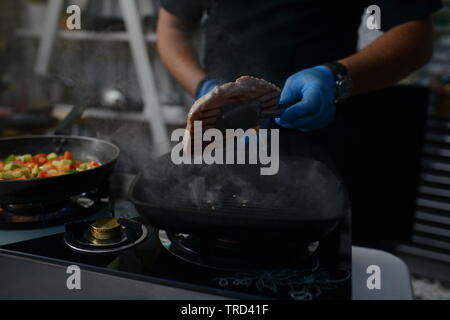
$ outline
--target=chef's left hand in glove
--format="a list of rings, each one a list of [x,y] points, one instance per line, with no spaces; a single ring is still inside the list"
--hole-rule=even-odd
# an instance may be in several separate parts
[[[324,66],[318,66],[300,71],[290,76],[287,80],[282,91],[280,99],[280,105],[286,105],[290,106],[274,121],[279,125],[283,127],[300,130],[306,132],[320,129],[329,125],[334,119],[336,110],[335,103],[335,79],[331,70]]]

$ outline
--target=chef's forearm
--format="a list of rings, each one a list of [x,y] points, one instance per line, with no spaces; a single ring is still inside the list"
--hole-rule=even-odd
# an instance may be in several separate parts
[[[163,9],[160,10],[157,32],[157,45],[158,51],[163,62],[169,71],[175,78],[191,95],[195,95],[198,83],[206,76],[199,62],[192,44],[192,33],[194,26],[182,20]]]
[[[366,92],[384,87],[395,83],[428,62],[432,55],[433,29],[430,16],[426,18],[409,22],[393,28],[387,32],[367,47],[355,54],[339,61],[347,67],[353,79],[353,94]]]

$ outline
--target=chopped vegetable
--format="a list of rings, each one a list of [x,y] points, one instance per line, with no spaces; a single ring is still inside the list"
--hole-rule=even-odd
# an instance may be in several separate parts
[[[48,173],[45,171],[40,171],[38,174],[37,178],[43,178],[48,176]]]
[[[14,155],[10,155],[3,161],[7,163],[10,162],[14,161],[16,157]]]
[[[72,154],[69,152],[65,152],[63,158],[67,160],[72,160]]]
[[[59,156],[55,153],[45,154],[46,153],[41,153],[34,155],[29,154],[19,155],[11,154],[2,161],[0,161],[0,180],[20,180],[38,178],[42,178],[76,173],[94,168],[101,165],[98,161],[93,161],[83,162],[79,160],[73,160],[71,152],[65,152],[63,155]]]
[[[9,171],[19,168],[20,168],[20,166],[12,162],[8,162],[4,167],[4,170]]]
[[[35,165],[32,170],[31,174],[31,178],[36,178],[38,176],[39,170],[38,166],[36,165]]]
[[[50,153],[47,157],[46,156],[47,160],[52,160],[56,158],[57,158],[57,154],[55,153]]]

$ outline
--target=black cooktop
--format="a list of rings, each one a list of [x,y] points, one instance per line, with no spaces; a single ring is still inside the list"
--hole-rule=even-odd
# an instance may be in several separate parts
[[[333,244],[335,240],[332,236],[323,240],[314,254],[297,265],[282,266],[261,269],[225,271],[204,267],[185,261],[174,255],[164,247],[169,245],[160,238],[160,232],[154,228],[148,226],[149,234],[146,240],[137,246],[118,253],[95,255],[78,253],[65,246],[63,233],[6,245],[3,249],[79,264],[120,271],[122,276],[132,278],[136,275],[148,277],[149,281],[154,278],[185,283],[193,287],[219,289],[250,296],[255,298],[284,299],[316,299],[320,300],[337,299],[342,300],[351,299],[350,256],[337,254],[336,248]]]

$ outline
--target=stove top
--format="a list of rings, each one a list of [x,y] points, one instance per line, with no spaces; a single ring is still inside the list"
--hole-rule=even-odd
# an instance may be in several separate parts
[[[28,229],[43,228],[51,226],[60,225],[92,214],[99,211],[108,202],[108,198],[102,199],[97,192],[88,192],[74,196],[61,202],[53,203],[14,204],[0,204],[0,229]]]
[[[158,279],[162,281],[182,283],[198,289],[204,288],[228,292],[229,296],[241,297],[245,296],[257,299],[337,299],[342,300],[351,299],[350,257],[337,254],[328,243],[336,240],[324,238],[319,245],[313,243],[311,253],[300,255],[297,263],[276,263],[258,268],[245,266],[229,268],[220,268],[191,261],[173,252],[174,245],[179,246],[179,241],[174,242],[174,238],[187,239],[190,235],[173,235],[146,225],[145,227],[148,233],[142,242],[119,252],[107,252],[100,254],[89,254],[73,250],[65,242],[65,225],[29,230],[0,230],[0,249],[5,249],[9,252],[23,253],[39,257],[99,268],[105,272],[118,271],[121,277],[132,279],[137,276],[149,282]],[[141,221],[134,207],[130,202],[124,200],[115,202],[114,210],[117,217]],[[83,220],[94,220],[100,217],[107,217],[113,215],[108,207],[104,207]],[[273,248],[267,247],[267,257],[274,256]]]

